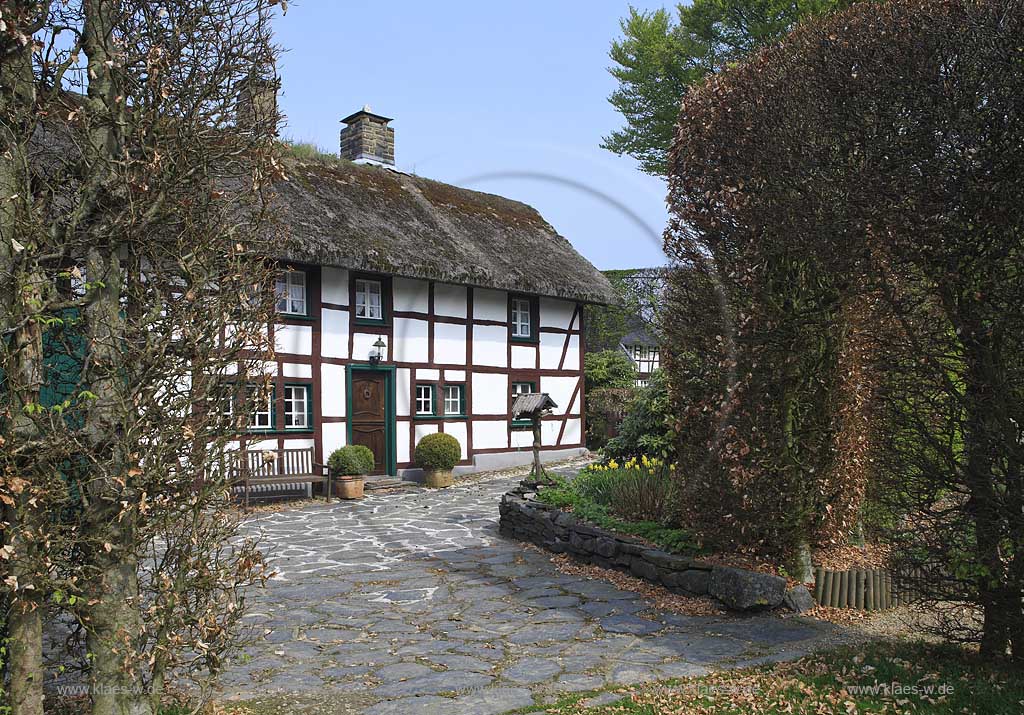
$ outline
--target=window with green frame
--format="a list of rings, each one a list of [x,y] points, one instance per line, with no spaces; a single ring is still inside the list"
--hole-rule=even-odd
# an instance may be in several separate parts
[[[465,394],[465,385],[460,383],[444,384],[442,391],[443,401],[443,414],[447,417],[463,417],[466,415]]]
[[[366,325],[386,325],[390,323],[390,314],[392,298],[391,293],[391,280],[386,277],[356,274],[352,278],[352,298],[355,314],[355,323]]]
[[[414,416],[419,417],[433,417],[437,415],[436,386],[432,384],[418,383],[415,387]]]
[[[253,409],[250,414],[247,427],[248,431],[270,431],[275,429],[274,396],[272,390],[262,394],[256,394],[253,398]],[[246,388],[253,392],[262,392],[262,386],[251,385]]]
[[[313,430],[313,418],[311,384],[284,384],[284,429],[289,430]]]
[[[536,392],[536,384],[533,382],[520,381],[511,383],[511,391],[512,401],[514,402],[516,397],[522,394],[531,394]],[[532,426],[532,421],[528,419],[516,419],[512,420],[512,427],[528,427]]]

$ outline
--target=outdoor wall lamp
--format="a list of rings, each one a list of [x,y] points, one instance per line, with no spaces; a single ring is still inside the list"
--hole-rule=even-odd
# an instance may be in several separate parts
[[[372,365],[376,366],[386,359],[386,354],[387,346],[382,337],[378,337],[375,343],[373,344],[369,354],[369,360]]]

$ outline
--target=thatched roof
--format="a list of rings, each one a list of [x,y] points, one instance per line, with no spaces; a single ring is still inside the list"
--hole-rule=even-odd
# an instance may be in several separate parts
[[[275,185],[277,215],[294,240],[283,259],[369,271],[604,304],[617,300],[607,279],[584,258],[530,206],[495,195],[468,190],[383,167],[357,164],[339,159],[289,160],[286,166],[288,181]]]

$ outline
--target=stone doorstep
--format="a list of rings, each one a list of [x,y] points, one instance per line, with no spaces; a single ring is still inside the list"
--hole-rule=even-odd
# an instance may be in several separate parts
[[[787,589],[786,582],[782,577],[729,567],[718,566],[651,548],[638,542],[621,537],[580,520],[571,513],[556,511],[550,506],[517,492],[508,492],[501,498],[499,530],[502,534],[533,543],[553,553],[568,553],[580,561],[627,572],[638,578],[660,585],[675,593],[713,597],[731,610],[748,611],[770,609],[782,606],[797,612],[806,610],[806,595],[797,589]]]

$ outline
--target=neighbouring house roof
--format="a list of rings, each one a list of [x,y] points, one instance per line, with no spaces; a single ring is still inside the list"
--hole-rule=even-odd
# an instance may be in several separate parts
[[[529,205],[501,197],[457,187],[384,167],[357,164],[343,160],[309,160],[289,159],[285,167],[288,180],[275,184],[275,203],[280,221],[293,240],[281,259],[554,297],[590,303],[607,304],[617,300],[609,281]]]
[[[650,347],[656,347],[658,344],[656,337],[644,327],[638,325],[634,325],[632,330],[625,335],[620,339],[620,343],[625,346],[638,345]]]

